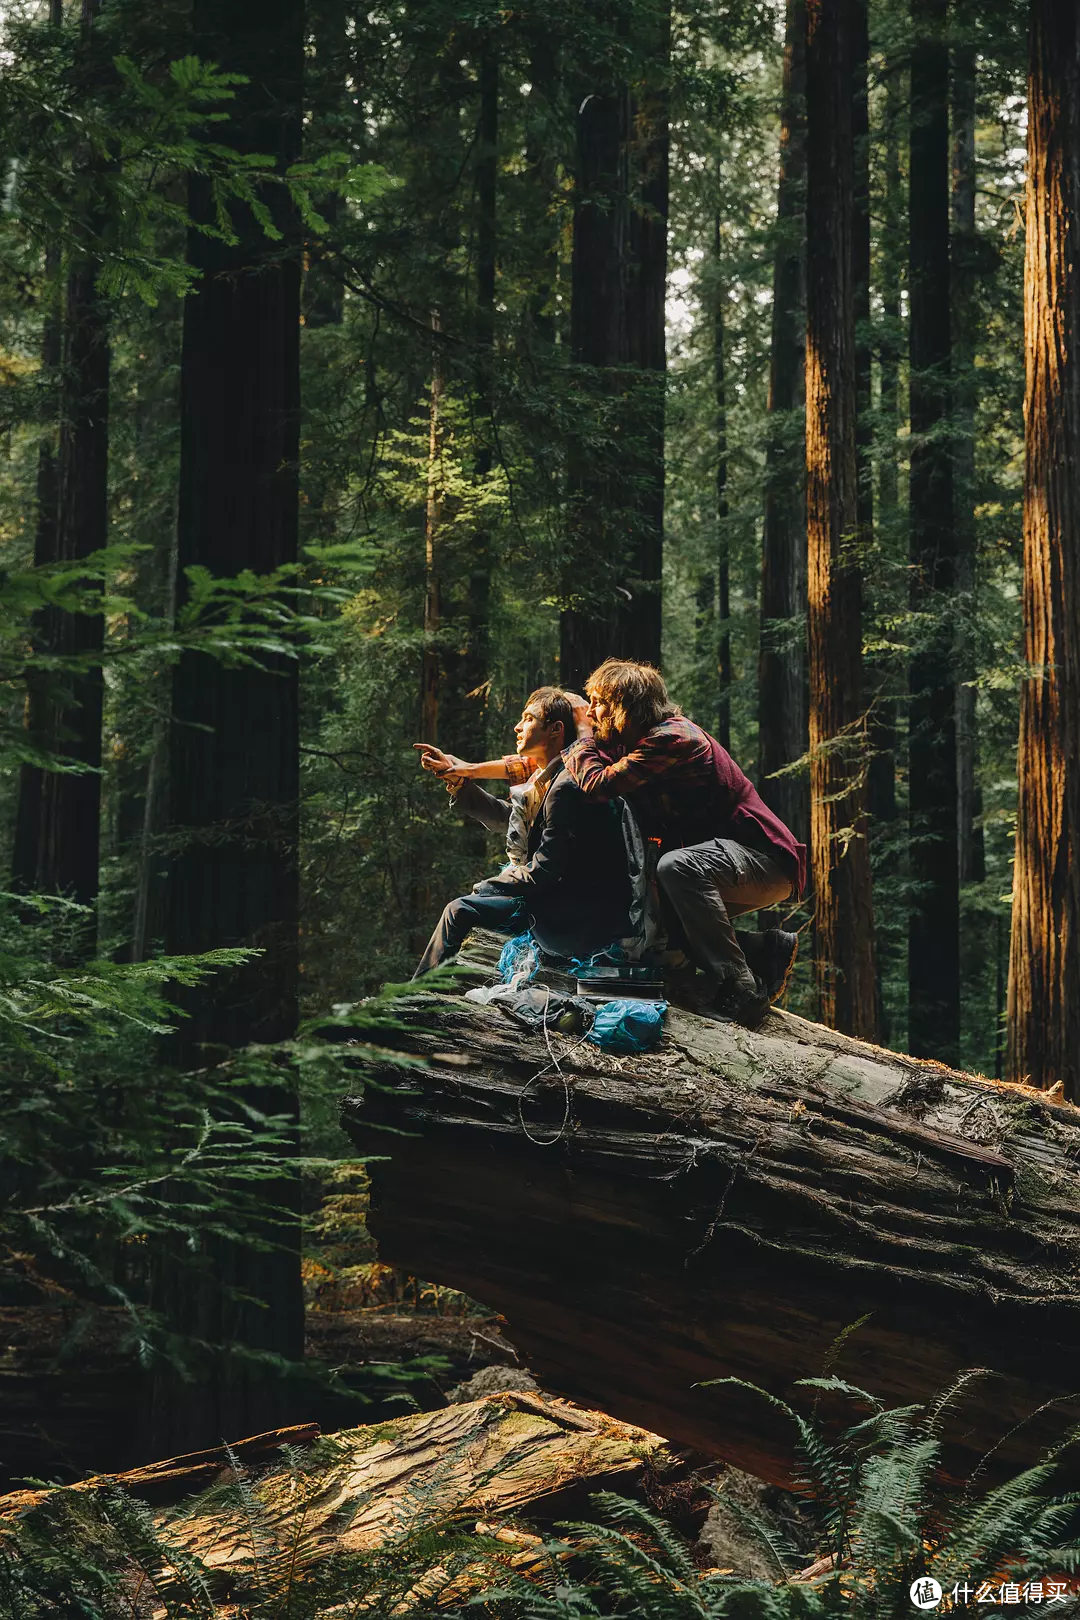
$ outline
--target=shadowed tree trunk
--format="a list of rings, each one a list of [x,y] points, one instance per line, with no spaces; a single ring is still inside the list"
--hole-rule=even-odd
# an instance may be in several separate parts
[[[1080,486],[1080,374],[1078,284],[1080,269],[1080,14],[1051,0],[1032,0],[1029,38],[1025,293],[1026,399],[1025,403],[1024,578],[1025,659],[1032,673],[1022,684],[1018,763],[1019,791],[1008,1005],[1008,1073],[1046,1088],[1061,1083],[1068,1098],[1080,1097],[1080,989],[1077,887],[1080,863],[1073,856],[1080,824],[1080,727],[1076,627],[1080,610],[1077,491]]]
[[[651,38],[634,39],[634,48],[649,61],[647,78],[636,99],[610,64],[576,78],[577,154],[571,296],[571,353],[581,370],[582,388],[597,404],[571,448],[569,459],[569,567],[563,594],[572,600],[561,616],[560,677],[564,685],[578,686],[597,663],[610,654],[660,661],[664,469],[665,305],[669,160],[667,73],[670,22],[664,17]]]
[[[39,452],[36,562],[79,562],[104,548],[108,538],[108,454],[110,350],[107,306],[97,286],[101,260],[92,250],[103,226],[91,200],[89,215],[71,232],[61,334],[53,316],[47,318],[43,342],[43,366],[60,366],[59,437],[55,462],[48,443]],[[31,679],[27,720],[32,745],[77,768],[63,771],[26,767],[21,776],[12,874],[18,887],[67,896],[91,908],[97,901],[101,810],[101,734],[104,688],[101,667]],[[100,655],[104,636],[103,616],[48,608],[40,616],[34,643],[40,652],[75,661]],[[81,14],[81,60],[84,73],[93,71],[90,53],[99,0],[83,0]],[[62,949],[91,954],[96,943],[96,925],[90,918]],[[83,154],[80,180],[93,197],[95,157]],[[63,18],[55,4],[49,19],[57,27]],[[59,258],[54,249],[52,269],[59,270]]]
[[[250,1042],[275,1043],[295,1032],[297,997],[297,877],[298,693],[295,661],[270,656],[263,667],[230,667],[204,653],[187,652],[174,673],[170,763],[171,843],[166,944],[170,952],[199,952],[219,946],[254,946],[262,953],[240,968],[220,971],[203,987],[181,996],[189,1015],[174,1040],[171,1056],[181,1067],[225,1061]],[[263,574],[294,562],[297,554],[301,244],[295,215],[278,189],[267,187],[265,197],[285,241],[271,242],[246,208],[233,208],[234,244],[192,233],[188,252],[202,279],[185,302],[181,381],[180,598],[184,601],[184,570],[198,564],[225,578],[248,568]],[[198,1255],[159,1255],[153,1295],[172,1331],[221,1348],[199,1363],[197,1384],[185,1384],[167,1369],[158,1375],[152,1418],[155,1441],[197,1444],[276,1421],[288,1407],[286,1381],[243,1353],[299,1359],[304,1344],[299,1258],[298,1183],[285,1173],[259,1189],[282,1211],[282,1225],[251,1233],[275,1245],[262,1251],[207,1235]],[[272,154],[281,170],[300,156],[304,29],[303,0],[266,0],[255,12],[241,0],[195,0],[194,25],[198,54],[248,76],[233,102],[227,140],[243,151]],[[245,1101],[264,1111],[289,1113],[290,1089],[252,1086]],[[207,185],[197,175],[191,182],[190,208],[198,221],[213,216]]]
[[[912,25],[909,235],[910,324],[909,329],[911,452],[909,495],[911,608],[923,621],[916,624],[916,648],[910,663],[909,801],[911,905],[909,940],[909,1049],[916,1055],[959,1061],[959,896],[957,862],[957,778],[955,712],[954,592],[956,585],[956,540],[953,527],[951,446],[948,441],[950,350],[949,174],[947,0],[911,0]]]
[[[982,828],[975,824],[981,813],[981,797],[977,782],[976,690],[969,683],[976,673],[974,648],[976,540],[975,519],[975,344],[978,318],[975,303],[977,239],[975,217],[976,181],[975,136],[976,112],[976,54],[974,44],[963,40],[954,45],[951,76],[952,142],[951,248],[954,489],[954,523],[957,552],[956,580],[958,616],[956,709],[958,862],[960,883],[980,882],[986,876]]]
[[[806,406],[811,794],[811,840],[816,913],[815,964],[823,1021],[846,1032],[872,1037],[876,1030],[874,939],[863,764],[865,742],[862,704],[861,577],[851,545],[857,534],[855,319],[852,265],[852,43],[845,0],[807,0],[807,316]]]
[[[787,0],[775,253],[774,257],[764,519],[762,541],[761,626],[758,679],[759,734],[758,779],[760,794],[803,843],[809,841],[809,795],[806,776],[773,777],[773,773],[801,758],[807,751],[805,426],[804,419],[806,164],[805,121],[805,0]]]

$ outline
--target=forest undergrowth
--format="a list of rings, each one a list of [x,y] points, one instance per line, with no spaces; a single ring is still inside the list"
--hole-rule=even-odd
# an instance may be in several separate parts
[[[272,1511],[258,1479],[233,1456],[221,1483],[174,1509],[156,1512],[115,1485],[57,1491],[0,1525],[0,1613],[12,1620],[105,1620],[157,1616],[164,1620],[326,1620],[331,1617],[486,1616],[495,1620],[809,1620],[844,1615],[864,1620],[900,1620],[919,1607],[956,1615],[969,1605],[990,1616],[1038,1606],[1068,1616],[1080,1605],[1080,1495],[1066,1487],[1072,1436],[1022,1475],[991,1484],[982,1463],[964,1484],[942,1479],[941,1418],[956,1395],[982,1372],[966,1374],[930,1408],[889,1408],[835,1376],[803,1381],[800,1411],[749,1385],[743,1386],[783,1412],[795,1429],[797,1458],[787,1519],[743,1505],[736,1515],[770,1567],[768,1576],[708,1565],[704,1547],[642,1500],[602,1491],[589,1498],[587,1516],[545,1528],[524,1518],[476,1521],[476,1513],[448,1517],[436,1491],[418,1492],[378,1546],[347,1555],[335,1550],[325,1526],[308,1530],[304,1508],[332,1479],[340,1444],[333,1439],[283,1453],[292,1496],[289,1512]],[[208,1563],[184,1547],[184,1525],[217,1515],[229,1550],[227,1560]],[[822,1422],[815,1403],[823,1396],[843,1399],[854,1412],[846,1427]],[[936,1603],[913,1596],[926,1581],[937,1583]]]

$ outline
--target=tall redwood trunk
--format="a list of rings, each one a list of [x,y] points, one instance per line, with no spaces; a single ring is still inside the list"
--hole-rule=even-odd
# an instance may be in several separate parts
[[[175,1038],[172,1056],[182,1067],[225,1061],[250,1042],[275,1043],[295,1032],[297,1007],[298,680],[294,661],[271,659],[267,668],[230,667],[203,652],[182,656],[174,677],[169,780],[171,811],[166,949],[196,953],[218,946],[249,946],[261,953],[241,968],[222,971],[183,998],[188,1014]],[[266,188],[284,242],[271,242],[245,207],[233,210],[234,244],[192,232],[188,252],[202,279],[185,302],[182,358],[179,553],[181,603],[185,569],[200,565],[225,578],[249,569],[264,573],[294,562],[297,554],[301,247],[296,219],[276,189]],[[196,1387],[163,1374],[155,1392],[154,1426],[157,1443],[190,1447],[268,1426],[286,1411],[286,1383],[241,1352],[300,1358],[303,1346],[297,1183],[285,1173],[263,1186],[268,1198],[297,1218],[251,1236],[272,1237],[276,1247],[261,1251],[206,1235],[199,1254],[164,1256],[154,1292],[172,1330],[214,1346],[237,1347],[240,1358],[219,1350],[200,1365]],[[242,0],[194,0],[195,42],[200,55],[244,76],[224,138],[243,151],[272,154],[281,170],[299,157],[304,29],[303,0],[265,0],[255,11]],[[288,1113],[288,1090],[257,1088],[247,1098],[255,1107]],[[189,201],[195,219],[213,217],[207,186],[194,176]]]
[[[775,253],[774,257],[764,517],[762,540],[761,623],[758,678],[759,737],[758,776],[760,794],[802,841],[809,840],[809,793],[806,777],[796,775],[775,778],[772,774],[802,757],[807,751],[806,620],[806,530],[804,397],[806,204],[805,59],[805,0],[787,0]]]
[[[667,71],[669,32],[666,16],[650,34],[632,43],[650,62],[636,93],[610,64],[576,78],[577,146],[571,293],[571,354],[581,371],[581,387],[597,404],[569,456],[569,546],[563,593],[569,600],[561,622],[560,673],[564,685],[579,685],[593,666],[610,654],[660,661],[664,475],[665,303],[669,174]]]
[[[807,316],[806,407],[811,790],[811,835],[816,914],[816,971],[823,1021],[850,1033],[872,1037],[876,1030],[874,935],[862,765],[864,747],[862,698],[861,577],[850,547],[857,530],[855,324],[852,261],[853,174],[851,37],[846,0],[807,0]]]
[[[909,798],[911,898],[908,965],[909,1009],[908,1045],[911,1053],[957,1063],[959,1042],[959,911],[954,650],[956,550],[952,503],[952,454],[948,440],[950,351],[949,170],[947,0],[911,0],[912,23],[909,242],[910,323],[909,328],[911,449],[909,500],[911,608],[926,621],[915,630],[919,642],[910,663]]]
[[[1080,645],[1080,558],[1078,554],[1080,459],[1080,12],[1051,0],[1031,0],[1029,41],[1025,291],[1026,398],[1025,402],[1024,579],[1025,659],[1032,673],[1022,685],[1018,763],[1019,791],[1008,1007],[1008,1075],[1046,1088],[1062,1082],[1067,1098],[1080,1098],[1080,971],[1076,852],[1080,830]]]

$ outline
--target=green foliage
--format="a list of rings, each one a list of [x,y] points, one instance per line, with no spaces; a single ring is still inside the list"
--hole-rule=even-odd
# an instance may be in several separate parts
[[[357,1009],[341,1008],[319,1035],[307,1032],[279,1048],[249,1048],[202,1072],[181,1074],[164,1065],[154,1039],[174,1028],[179,1014],[170,997],[176,985],[197,985],[219,969],[245,961],[251,952],[230,950],[130,964],[103,959],[63,967],[65,930],[83,922],[82,909],[62,901],[0,895],[0,1036],[6,1055],[0,1070],[0,1299],[27,1301],[49,1296],[123,1308],[141,1356],[160,1353],[165,1345],[145,1293],[148,1244],[163,1238],[197,1254],[211,1235],[257,1247],[275,1243],[294,1217],[279,1206],[282,1173],[309,1164],[296,1139],[293,1095],[298,1071],[311,1098],[356,1089],[349,1038],[367,1050],[396,1025],[391,997]]]
[[[650,1620],[807,1620],[844,1615],[856,1620],[907,1620],[913,1611],[909,1588],[917,1576],[935,1577],[947,1596],[966,1582],[973,1597],[979,1582],[1066,1580],[1080,1565],[1080,1494],[1060,1491],[1059,1461],[1072,1436],[1039,1464],[995,1487],[980,1487],[977,1471],[962,1490],[942,1478],[942,1415],[968,1382],[984,1374],[966,1374],[928,1410],[915,1407],[887,1409],[873,1397],[835,1377],[800,1381],[805,1388],[850,1401],[867,1413],[837,1435],[766,1392],[734,1379],[787,1416],[795,1426],[799,1461],[797,1487],[816,1523],[816,1558],[809,1560],[779,1540],[773,1528],[743,1507],[738,1514],[776,1565],[776,1580],[748,1580],[731,1573],[699,1570],[673,1528],[640,1504],[607,1493],[591,1499],[598,1521],[568,1524],[561,1539],[545,1544],[546,1568],[485,1597],[504,1620],[595,1620],[627,1614]],[[1075,1599],[1068,1597],[1059,1612],[1075,1612]],[[795,1579],[816,1564],[813,1577]]]

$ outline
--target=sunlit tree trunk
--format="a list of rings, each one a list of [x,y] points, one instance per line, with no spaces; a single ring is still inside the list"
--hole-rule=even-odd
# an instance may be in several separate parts
[[[816,971],[823,1020],[831,1026],[865,1037],[876,1033],[874,934],[865,810],[860,573],[851,547],[857,533],[855,320],[852,266],[852,85],[851,41],[846,0],[807,0],[807,322],[806,405],[811,792],[811,836],[816,915]]]
[[[1026,398],[1025,402],[1024,581],[1025,659],[1031,672],[1022,684],[1018,761],[1019,789],[1008,1005],[1008,1074],[1045,1088],[1061,1083],[1068,1098],[1080,1098],[1080,988],[1076,852],[1080,821],[1080,575],[1078,490],[1080,486],[1080,220],[1080,12],[1051,0],[1032,0],[1029,32],[1025,292]]]
[[[770,358],[764,518],[762,540],[761,627],[758,679],[759,738],[758,783],[763,798],[804,842],[809,839],[809,796],[807,778],[798,774],[776,778],[772,774],[802,757],[807,750],[805,425],[804,408],[806,202],[805,73],[806,20],[804,0],[787,0]]]

